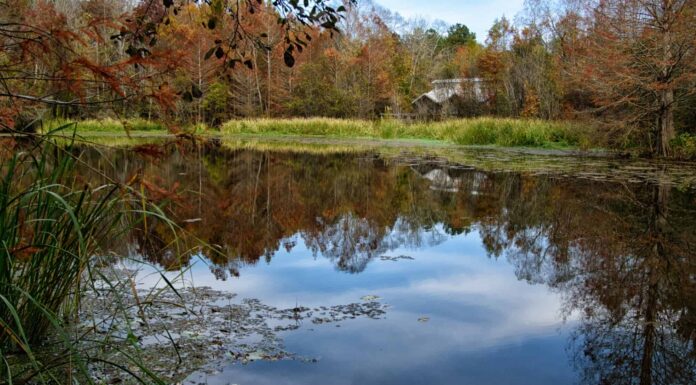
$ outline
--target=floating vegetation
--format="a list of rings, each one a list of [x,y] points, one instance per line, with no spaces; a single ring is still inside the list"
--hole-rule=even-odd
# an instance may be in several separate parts
[[[391,261],[396,262],[400,260],[415,260],[415,258],[408,256],[404,255],[394,256],[386,256],[386,255],[380,257],[380,260],[385,261]]]
[[[107,336],[117,346],[149,363],[149,368],[166,381],[180,381],[193,372],[199,370],[214,373],[231,362],[245,364],[255,361],[295,360],[305,362],[316,362],[317,358],[300,356],[286,350],[280,333],[297,330],[305,326],[332,324],[357,318],[382,319],[386,313],[386,305],[379,302],[376,296],[363,297],[364,302],[330,306],[279,308],[267,305],[256,299],[247,298],[237,301],[235,294],[213,290],[207,287],[189,287],[178,289],[168,285],[164,288],[134,289],[137,273],[124,269],[110,269],[110,275],[120,275],[117,291],[105,282],[97,283],[93,291],[85,293],[82,305],[81,322],[74,332],[87,335],[92,334]],[[106,383],[125,381],[112,366],[92,365],[93,378]],[[119,361],[120,357],[104,351],[109,360]],[[119,303],[123,311],[114,311],[114,303]],[[141,374],[134,369],[136,376]]]

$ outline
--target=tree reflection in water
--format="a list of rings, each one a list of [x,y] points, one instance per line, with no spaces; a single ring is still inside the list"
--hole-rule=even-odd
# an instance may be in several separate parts
[[[138,179],[158,186],[170,202],[166,210],[188,230],[188,252],[172,250],[173,236],[163,223],[153,223],[134,232],[132,250],[174,271],[189,263],[190,258],[202,254],[210,260],[217,278],[239,274],[240,265],[272,260],[277,250],[294,248],[299,236],[315,255],[329,258],[339,270],[360,274],[371,261],[398,247],[435,245],[449,237],[477,230],[491,258],[506,258],[514,267],[518,279],[556,289],[564,298],[564,315],[578,314],[581,320],[570,346],[573,359],[587,384],[696,384],[696,209],[694,193],[675,189],[666,182],[654,184],[633,184],[555,175],[534,175],[530,173],[488,173],[440,161],[392,158],[387,160],[373,154],[308,154],[225,149],[215,145],[197,147],[166,147],[165,156],[154,161],[135,152],[118,150],[108,155],[114,167],[100,167],[122,182]],[[87,150],[88,163],[99,166],[102,153]]]

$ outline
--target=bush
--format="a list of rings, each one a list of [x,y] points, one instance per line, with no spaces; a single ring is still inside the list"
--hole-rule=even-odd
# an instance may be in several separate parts
[[[684,133],[678,136],[672,143],[674,153],[675,157],[682,159],[696,159],[696,135],[693,135]]]

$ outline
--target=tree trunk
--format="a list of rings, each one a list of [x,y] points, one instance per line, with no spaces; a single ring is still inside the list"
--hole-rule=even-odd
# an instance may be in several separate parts
[[[662,51],[663,67],[661,71],[660,84],[664,87],[660,92],[660,107],[658,119],[657,136],[658,138],[657,149],[659,157],[667,157],[671,155],[671,141],[675,138],[674,119],[674,91],[670,81],[672,77],[670,67],[673,61],[673,57],[671,49],[671,30],[672,26],[667,16],[673,14],[671,7],[671,1],[664,4],[663,11],[664,15],[662,19],[660,25],[662,32]]]
[[[657,146],[658,156],[663,157],[667,157],[672,155],[671,146],[671,141],[675,138],[674,117],[674,91],[670,89],[661,91],[660,112],[659,110],[657,133]]]
[[[642,333],[643,339],[642,354],[640,368],[640,385],[653,385],[653,378],[654,362],[656,353],[658,312],[659,304],[659,275],[657,269],[664,264],[667,257],[666,242],[666,233],[668,229],[668,208],[671,186],[665,183],[664,169],[660,173],[658,185],[654,187],[653,196],[653,204],[648,233],[649,239],[653,241],[652,249],[644,263],[648,266],[646,298],[641,302],[645,303],[643,328]]]

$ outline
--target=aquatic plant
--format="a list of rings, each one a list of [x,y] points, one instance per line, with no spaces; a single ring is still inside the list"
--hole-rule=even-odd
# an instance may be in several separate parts
[[[107,340],[99,341],[85,335],[71,335],[70,327],[77,317],[82,292],[101,274],[93,269],[95,257],[104,253],[103,245],[125,233],[132,223],[151,215],[166,219],[156,207],[138,198],[130,188],[114,182],[91,185],[71,172],[81,152],[71,145],[62,146],[46,138],[32,148],[16,152],[0,163],[0,298],[0,383],[72,383],[72,378],[79,378],[92,384],[89,365],[95,361],[110,364],[94,352],[107,349],[117,354],[121,351]],[[131,369],[117,365],[118,369],[131,374],[140,382],[162,383],[137,357],[125,354],[131,366],[139,368],[140,376]],[[115,302],[114,311],[124,311]]]

